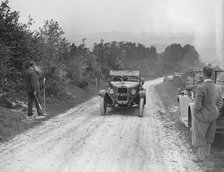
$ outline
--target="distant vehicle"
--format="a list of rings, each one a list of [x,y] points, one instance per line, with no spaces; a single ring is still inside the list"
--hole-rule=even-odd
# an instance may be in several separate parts
[[[170,75],[172,76],[168,76],[164,77],[163,82],[174,82],[175,80],[174,76]]]
[[[174,72],[174,76],[173,74],[174,80],[180,78],[181,76],[181,74],[177,72]]]
[[[192,80],[193,83],[186,86],[186,88],[180,89],[177,98],[179,103],[180,113],[180,117],[182,122],[190,129],[191,129],[192,125],[193,114],[193,110],[196,86],[201,82],[200,74],[202,74],[202,71],[193,71],[192,74],[193,79]],[[224,70],[215,70],[214,73],[213,79],[215,83],[221,87],[224,91]],[[224,133],[224,106],[220,111],[220,115],[217,121],[216,133]],[[224,94],[223,97],[224,99]]]
[[[179,78],[183,75],[182,74],[177,72],[173,72],[175,73],[173,75],[169,75],[168,77],[168,75],[164,77],[163,82],[174,82]]]
[[[144,106],[146,103],[146,91],[143,87],[144,81],[144,79],[140,77],[140,71],[134,70],[136,71],[122,70],[110,70],[110,72],[109,85],[107,89],[99,91],[100,99],[100,109],[101,115],[105,115],[107,107],[115,108],[119,106],[119,107],[123,107],[138,108],[139,110],[139,114],[138,114],[141,118],[143,115]]]

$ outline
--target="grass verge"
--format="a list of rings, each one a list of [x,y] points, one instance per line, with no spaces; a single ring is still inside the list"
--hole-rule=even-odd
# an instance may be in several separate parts
[[[163,120],[166,120],[172,122],[174,125],[172,129],[176,130],[176,131],[180,132],[180,134],[182,141],[186,142],[190,145],[191,145],[191,141],[190,132],[185,125],[180,122],[180,116],[179,105],[176,98],[178,93],[178,88],[182,87],[184,86],[180,83],[173,83],[165,82],[155,86],[155,89],[160,98],[161,99],[166,111],[166,114],[163,115]]]
[[[40,125],[42,122],[54,117],[59,114],[60,114],[77,105],[85,101],[98,94],[98,91],[94,85],[90,85],[88,88],[82,89],[78,87],[72,86],[68,87],[64,87],[65,93],[64,95],[59,98],[61,99],[53,99],[47,98],[46,101],[46,113],[48,114],[45,118],[39,119],[27,120],[26,117],[26,112],[21,112],[23,111],[14,109],[9,109],[2,107],[0,107],[0,142],[4,142],[9,140],[16,136],[16,135],[21,133],[37,125]],[[43,96],[41,102],[43,103]],[[101,84],[101,88],[102,86],[104,84]],[[35,104],[34,106],[33,110],[34,108],[35,110]]]

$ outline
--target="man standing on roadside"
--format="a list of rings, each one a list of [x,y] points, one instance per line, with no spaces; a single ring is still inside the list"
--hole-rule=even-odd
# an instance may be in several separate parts
[[[28,69],[27,69],[25,77],[26,81],[26,89],[28,93],[28,111],[27,115],[28,117],[32,117],[33,115],[32,108],[33,110],[33,100],[35,103],[36,107],[38,116],[43,116],[42,107],[41,109],[40,100],[40,84],[38,79],[38,75],[36,69],[36,63],[34,61],[30,61],[28,64]]]
[[[197,88],[196,93],[196,97],[194,107],[194,114],[192,122],[192,142],[193,146],[197,147],[198,151],[199,161],[203,161],[207,155],[208,158],[211,154],[210,153],[211,144],[213,143],[215,137],[216,127],[216,121],[219,115],[219,111],[222,107],[223,105],[222,92],[221,88],[214,84],[212,80],[211,80],[213,72],[213,69],[209,66],[205,66],[203,69],[203,74],[204,82],[200,85]]]

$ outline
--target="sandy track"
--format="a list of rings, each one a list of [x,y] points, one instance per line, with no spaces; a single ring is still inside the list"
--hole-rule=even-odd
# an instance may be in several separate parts
[[[161,102],[155,92],[153,85],[162,82],[162,78],[150,81],[145,83],[145,87],[147,90],[147,103],[144,112],[144,118],[137,117],[138,111],[134,109],[127,109],[121,108],[113,109],[109,109],[106,116],[100,116],[99,111],[99,97],[95,97],[88,101],[56,117],[45,122],[40,126],[34,128],[25,133],[19,135],[9,142],[0,145],[0,172],[11,172],[30,171],[39,172],[43,171],[50,172],[68,172],[72,171],[77,172],[139,172],[143,171],[148,172],[164,171],[168,172],[183,171],[202,171],[197,164],[194,164],[192,160],[194,156],[182,142],[178,137],[177,133],[165,130],[164,121],[160,120],[160,114],[164,109]]]

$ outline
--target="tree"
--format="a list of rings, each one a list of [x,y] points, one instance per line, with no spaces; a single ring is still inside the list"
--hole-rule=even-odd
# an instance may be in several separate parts
[[[123,53],[122,49],[120,49],[120,45],[116,41],[104,43],[104,42],[102,39],[101,42],[97,44],[97,43],[94,44],[93,53],[97,58],[97,60],[99,64],[101,67],[102,72],[108,74],[110,69],[119,69],[123,68],[123,63],[122,59]]]
[[[15,11],[11,11],[11,9],[8,5],[9,0],[5,0],[7,1],[2,2],[0,8],[0,42],[1,46],[0,47],[2,55],[0,60],[1,66],[5,66],[2,68],[2,72],[5,73],[3,80],[4,80],[3,90],[12,94],[20,92],[24,86],[23,78],[22,77],[22,73],[24,69],[24,64],[30,59],[29,52],[32,52],[33,47],[29,43],[32,38],[32,32],[29,31],[27,24],[22,24],[18,22],[19,17],[19,13]]]
[[[194,46],[190,45],[185,45],[183,48],[183,58],[180,64],[181,68],[185,68],[189,66],[198,66],[200,62],[199,55],[197,51],[195,50]]]
[[[66,38],[63,37],[64,33],[63,29],[60,27],[58,22],[53,20],[46,20],[44,26],[41,28],[39,28],[39,32],[36,33],[38,40],[41,59],[40,57],[40,63],[42,67],[43,71],[43,75],[45,76],[48,81],[46,86],[47,92],[53,95],[54,93],[54,96],[57,92],[59,95],[62,91],[63,84],[62,83],[65,78],[65,74],[66,63],[67,65],[66,60],[69,60],[70,49],[70,45]]]
[[[183,47],[179,44],[171,44],[171,45],[167,47],[163,53],[161,54],[160,61],[160,66],[168,73],[182,70],[183,68],[187,68],[193,66],[197,66],[200,64],[199,55],[197,51],[195,50],[194,46],[190,45],[186,45]]]

